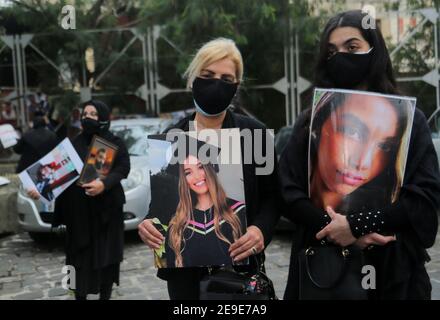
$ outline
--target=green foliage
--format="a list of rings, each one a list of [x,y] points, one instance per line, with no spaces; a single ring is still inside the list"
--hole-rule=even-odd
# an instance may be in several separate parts
[[[79,104],[80,100],[78,95],[72,91],[68,90],[64,91],[59,93],[61,94],[55,96],[51,99],[50,103],[56,108],[59,118],[67,120],[69,117],[71,110]]]
[[[170,88],[182,88],[186,85],[182,75],[196,51],[203,43],[217,37],[227,37],[235,40],[243,55],[245,64],[245,77],[241,99],[242,106],[273,128],[278,129],[285,122],[285,97],[274,90],[253,90],[253,86],[275,83],[285,75],[285,46],[296,39],[299,45],[299,71],[301,76],[312,81],[321,31],[329,17],[335,13],[346,9],[346,0],[177,0],[84,0],[66,1],[21,0],[8,7],[0,9],[0,20],[14,18],[25,32],[37,34],[31,42],[36,46],[57,65],[67,69],[72,77],[72,82],[64,87],[59,89],[59,76],[56,70],[31,49],[26,49],[27,67],[37,75],[37,84],[48,94],[60,95],[64,90],[68,90],[66,101],[56,102],[63,106],[74,106],[74,87],[87,86],[106,68],[133,37],[131,31],[93,32],[89,30],[134,26],[142,34],[153,26],[161,26],[161,36],[157,42],[159,83]],[[137,112],[144,110],[144,104],[124,93],[135,92],[144,81],[143,71],[142,46],[140,40],[136,41],[94,88],[102,94],[100,98],[124,112]],[[421,76],[433,68],[434,48],[432,44],[434,32],[430,23],[395,55],[393,62],[398,76]],[[435,90],[423,82],[401,83],[406,94],[418,96],[420,104],[425,106],[425,112],[435,107]],[[168,95],[161,102],[162,111],[175,111],[188,107],[191,103],[190,94],[178,93]],[[73,4],[76,10],[76,31],[64,30],[60,27],[61,9],[66,4]],[[408,9],[439,6],[439,0],[407,0]],[[94,48],[95,72],[86,71],[84,53],[88,47]],[[385,2],[384,9],[394,10],[405,9],[398,0]],[[302,108],[310,107],[310,91],[302,94]],[[6,54],[4,50],[0,58]]]
[[[410,40],[396,52],[392,59],[395,74],[397,78],[414,77],[420,77],[435,69],[434,25],[428,21],[424,26],[418,29],[418,32],[414,33]],[[428,84],[423,81],[412,81],[408,82],[398,82],[400,90],[403,94],[417,96],[417,106],[423,110],[428,117],[436,108],[436,96],[435,87]],[[408,0],[406,8],[401,8],[401,3],[396,1],[390,6],[390,10],[400,10],[407,9],[406,13],[402,14],[403,18],[417,18],[417,24],[425,17],[416,11],[419,9],[426,8],[438,8],[439,1],[425,0]],[[389,52],[393,51],[397,44],[391,43],[388,38],[388,46]],[[407,30],[407,34],[417,27]]]

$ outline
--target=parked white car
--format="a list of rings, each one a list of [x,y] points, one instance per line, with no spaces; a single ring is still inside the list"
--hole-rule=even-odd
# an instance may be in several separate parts
[[[136,119],[116,120],[112,121],[110,129],[113,133],[124,140],[130,155],[131,169],[127,178],[121,181],[125,193],[126,203],[123,208],[124,212],[124,216],[125,230],[132,230],[136,229],[138,224],[147,216],[150,199],[149,171],[147,162],[148,150],[147,135],[161,133],[166,128],[171,125],[172,121],[167,119],[157,118],[143,118],[141,119]],[[20,187],[17,197],[17,206],[20,226],[21,225],[24,231],[28,231],[31,237],[37,241],[45,237],[48,233],[52,232],[51,227],[51,223],[53,215],[53,205],[45,205],[38,201],[34,201],[26,195],[24,190]]]

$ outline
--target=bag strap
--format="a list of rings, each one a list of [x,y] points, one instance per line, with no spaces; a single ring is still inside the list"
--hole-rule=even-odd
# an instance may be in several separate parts
[[[310,268],[310,258],[315,254],[315,250],[311,247],[309,247],[305,252],[305,258],[307,275],[315,286],[321,289],[330,289],[336,286],[342,279],[346,272],[347,268],[347,259],[350,254],[350,250],[346,248],[341,248],[341,254],[343,261],[343,263],[339,274],[333,282],[328,285],[322,285],[317,282],[313,276],[311,271]]]
[[[265,273],[263,271],[264,267],[265,257],[263,252],[250,256],[253,257],[256,263],[257,268],[257,272],[261,273]]]
[[[256,265],[256,270],[254,271],[258,274],[265,274],[264,267],[265,257],[264,253],[257,253],[259,254],[249,256],[250,261],[252,259],[254,260]],[[243,271],[237,271],[234,267],[236,266],[234,265],[230,265],[232,266],[228,266],[214,267],[208,266],[207,269],[208,274],[211,275],[214,271],[221,270],[228,270],[232,271],[243,272]],[[249,271],[245,271],[247,273],[252,272],[250,273],[254,272],[250,270]]]

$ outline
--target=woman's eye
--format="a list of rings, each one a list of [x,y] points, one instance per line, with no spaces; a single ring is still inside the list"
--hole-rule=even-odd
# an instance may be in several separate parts
[[[209,79],[213,77],[214,76],[210,73],[202,73],[201,72],[200,77],[207,79]]]
[[[384,142],[386,143],[380,143],[378,144],[378,148],[384,152],[390,152],[393,148],[392,144],[388,143]]]
[[[341,130],[340,131],[345,135],[350,138],[355,140],[360,141],[362,137],[360,133],[356,128],[348,126],[343,126]]]
[[[229,83],[234,83],[235,81],[236,80],[231,77],[222,77],[221,79],[226,82]]]
[[[348,52],[356,52],[358,48],[356,47],[358,46],[349,46],[348,50],[350,51]]]

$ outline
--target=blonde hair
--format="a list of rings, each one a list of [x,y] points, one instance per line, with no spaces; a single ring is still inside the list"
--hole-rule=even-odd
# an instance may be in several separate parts
[[[183,237],[185,228],[187,227],[190,220],[194,220],[193,207],[194,204],[191,195],[191,191],[186,180],[183,165],[179,164],[179,203],[177,207],[175,216],[171,220],[169,226],[170,247],[175,252],[175,267],[184,267],[182,254],[186,239]],[[241,237],[242,233],[241,223],[239,219],[227,203],[225,192],[218,180],[217,176],[211,164],[202,164],[206,175],[206,180],[211,198],[213,202],[214,224],[216,234],[218,238],[230,245],[231,241],[225,237],[221,230],[220,222],[223,218],[231,227],[234,242]]]
[[[197,52],[184,74],[184,77],[187,78],[187,88],[190,88],[193,82],[203,69],[213,63],[226,58],[231,59],[235,65],[236,69],[236,79],[241,82],[243,77],[243,61],[242,56],[234,41],[226,38],[217,38],[204,44]]]

